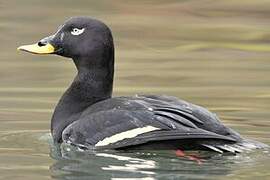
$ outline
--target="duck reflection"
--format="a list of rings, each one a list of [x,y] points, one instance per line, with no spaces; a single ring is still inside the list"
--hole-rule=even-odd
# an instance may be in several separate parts
[[[155,172],[151,171],[156,169],[156,161],[148,159],[144,159],[136,157],[142,155],[141,153],[136,153],[131,157],[132,153],[126,153],[111,151],[98,152],[90,151],[84,151],[68,145],[56,146],[51,147],[51,157],[57,160],[50,168],[52,172],[54,178],[65,179],[119,179],[127,177],[140,178],[149,180],[154,179]],[[149,153],[147,156],[154,155]]]
[[[207,179],[211,176],[214,178],[230,174],[232,173],[233,169],[237,168],[236,159],[240,160],[238,156],[227,156],[202,152],[199,154],[204,157],[204,162],[200,165],[195,162],[179,158],[171,151],[156,151],[146,152],[140,151],[136,152],[122,151],[105,151],[101,152],[89,151],[84,151],[69,145],[63,145],[59,146],[51,146],[51,157],[57,161],[50,167],[52,173],[52,177],[58,179],[81,179],[79,180],[88,179],[143,179],[147,180],[160,179],[165,179],[194,178]]]

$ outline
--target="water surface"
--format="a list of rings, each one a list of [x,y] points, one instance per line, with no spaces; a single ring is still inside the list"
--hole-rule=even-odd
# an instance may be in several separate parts
[[[218,114],[224,123],[240,132],[243,136],[269,144],[270,130],[269,118],[270,98],[270,0],[244,1],[222,0],[218,1],[208,0],[195,1],[191,0],[143,0],[139,1],[123,0],[114,1],[104,0],[97,1],[69,0],[62,1],[44,0],[8,0],[0,2],[0,100],[0,179],[110,179],[133,178],[150,180],[157,179],[269,179],[270,156],[267,150],[246,153],[233,156],[226,156],[203,154],[205,160],[202,165],[177,157],[170,151],[136,152],[91,152],[87,153],[68,151],[69,147],[62,147],[62,158],[54,148],[50,148],[51,138],[49,134],[50,118],[57,101],[74,76],[75,69],[71,61],[55,56],[34,56],[29,54],[15,52],[19,45],[35,42],[55,31],[58,26],[69,17],[79,15],[87,15],[100,19],[109,25],[113,32],[116,50],[116,67],[114,95],[133,95],[137,93],[172,95],[203,106]]]

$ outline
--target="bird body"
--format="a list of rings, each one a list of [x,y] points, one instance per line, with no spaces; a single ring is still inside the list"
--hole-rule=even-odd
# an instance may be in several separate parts
[[[43,39],[36,44],[18,47],[19,49],[25,51],[37,54],[55,54],[69,58],[72,58],[78,72],[72,83],[60,100],[54,111],[51,124],[51,130],[54,141],[58,143],[68,143],[84,149],[167,149],[209,150],[219,152],[240,152],[246,149],[260,148],[266,146],[261,143],[244,139],[238,133],[222,124],[218,117],[204,108],[170,96],[146,95],[137,95],[130,97],[112,97],[114,66],[114,47],[112,35],[110,29],[103,23],[97,20],[87,17],[74,17],[65,22],[57,31],[54,35],[48,37]]]
[[[65,142],[69,142],[77,146],[84,148],[111,148],[115,149],[136,148],[143,144],[140,148],[153,148],[158,145],[152,142],[164,141],[163,147],[158,143],[159,149],[175,149],[180,148],[191,149],[195,147],[199,149],[206,149],[202,144],[211,141],[220,145],[225,143],[230,144],[234,143],[238,141],[242,141],[242,139],[237,133],[223,125],[219,120],[217,116],[203,108],[169,96],[156,96],[138,95],[133,97],[119,97],[111,98],[95,103],[84,110],[78,119],[66,127],[62,134],[62,138]],[[189,141],[193,144],[184,144]],[[117,136],[121,136],[116,141]]]

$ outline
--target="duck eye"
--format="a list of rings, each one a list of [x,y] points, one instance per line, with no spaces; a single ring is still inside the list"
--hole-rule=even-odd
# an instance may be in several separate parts
[[[85,28],[80,29],[78,28],[74,28],[71,30],[71,34],[74,35],[79,35],[83,33],[85,29]]]

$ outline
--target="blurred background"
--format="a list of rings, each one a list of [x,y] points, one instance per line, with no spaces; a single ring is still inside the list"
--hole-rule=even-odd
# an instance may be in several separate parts
[[[49,179],[53,178],[68,179],[66,175],[58,175],[63,171],[73,174],[73,179],[92,176],[81,171],[82,167],[72,171],[61,163],[54,167],[56,161],[49,156],[50,128],[50,119],[54,108],[59,98],[71,82],[76,72],[72,61],[56,56],[36,56],[15,51],[19,45],[33,43],[48,35],[54,33],[59,25],[72,16],[84,15],[93,17],[103,21],[111,28],[114,37],[116,53],[114,96],[141,94],[161,94],[172,95],[205,107],[218,114],[224,123],[240,132],[243,136],[269,144],[270,128],[270,0],[247,0],[243,1],[229,0],[142,0],[138,1],[126,0],[111,1],[107,0],[92,1],[76,0],[61,0],[57,1],[49,0],[1,0],[0,5],[0,159],[0,179]],[[136,167],[130,170],[118,168],[106,170],[97,163],[93,163],[90,167],[96,166],[96,170],[105,176],[99,179],[127,177],[161,179],[177,179],[181,177],[205,178],[223,178],[244,179],[258,177],[262,179],[269,178],[270,158],[268,153],[261,155],[249,155],[247,159],[243,157],[236,157],[229,164],[236,164],[240,158],[242,163],[233,167],[229,172],[212,174],[216,168],[220,167],[219,171],[224,172],[224,166],[220,166],[225,160],[213,161],[205,167],[190,166],[185,164],[187,171],[175,171],[183,168],[176,158],[164,156],[160,157],[148,155],[155,165],[147,170]],[[110,163],[122,164],[127,162],[117,161]],[[189,170],[199,168],[195,173]],[[100,162],[94,154],[95,161]],[[164,166],[159,162],[166,162]]]

